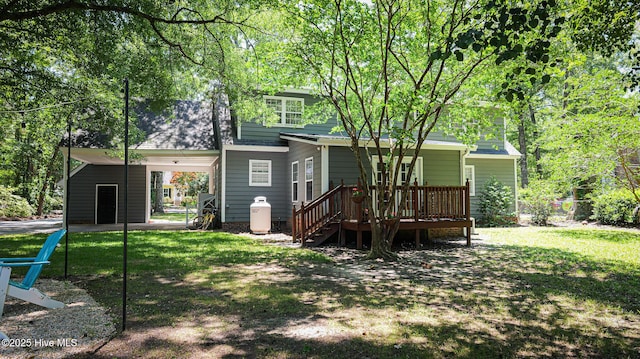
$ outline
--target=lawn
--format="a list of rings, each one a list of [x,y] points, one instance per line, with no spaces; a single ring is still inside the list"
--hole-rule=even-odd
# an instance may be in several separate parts
[[[129,232],[129,275],[128,330],[86,357],[182,358],[191,356],[285,358],[294,357],[446,358],[595,357],[640,357],[640,231],[589,229],[553,229],[533,228],[479,229],[483,238],[467,249],[462,242],[440,243],[421,250],[401,251],[397,262],[364,261],[364,252],[344,248],[298,249],[267,245],[230,234],[210,232]],[[118,319],[121,315],[122,233],[71,234],[69,270],[73,283],[86,289]],[[1,237],[0,256],[28,256],[40,247],[42,235],[8,237]],[[63,248],[54,253],[52,264],[41,276],[60,278],[63,272]]]

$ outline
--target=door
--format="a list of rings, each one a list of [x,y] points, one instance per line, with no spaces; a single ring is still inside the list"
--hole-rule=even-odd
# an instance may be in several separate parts
[[[110,224],[117,223],[117,185],[96,185],[96,218],[95,220],[96,224]]]

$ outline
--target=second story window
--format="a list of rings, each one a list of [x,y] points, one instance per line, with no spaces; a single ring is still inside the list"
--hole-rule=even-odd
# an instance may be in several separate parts
[[[280,125],[287,126],[302,126],[302,117],[304,106],[304,99],[300,98],[279,97],[273,96],[265,96],[265,102],[267,106],[271,107],[280,118]]]

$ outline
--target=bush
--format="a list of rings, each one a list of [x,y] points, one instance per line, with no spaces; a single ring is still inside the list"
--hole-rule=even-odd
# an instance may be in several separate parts
[[[32,206],[23,198],[12,193],[10,188],[0,186],[0,217],[25,217],[32,216],[35,212]]]
[[[482,215],[482,224],[489,226],[499,226],[512,223],[509,217],[513,217],[514,213],[510,211],[511,204],[513,203],[513,196],[511,188],[498,181],[495,177],[491,177],[485,184],[479,198],[479,210]]]
[[[63,208],[63,197],[59,195],[53,195],[55,196],[47,195],[46,195],[44,203],[43,213],[49,213],[56,210],[62,210]]]
[[[631,224],[635,222],[634,215],[634,210],[638,205],[638,203],[633,195],[630,191],[623,189],[620,189],[601,194],[592,198],[593,202],[593,214],[591,218],[598,221],[603,224],[618,225]]]
[[[520,196],[523,206],[523,210],[532,215],[532,223],[539,225],[547,225],[548,219],[552,213],[553,209],[553,203],[556,197],[551,187],[540,181],[531,181],[528,188],[522,189],[520,192]]]

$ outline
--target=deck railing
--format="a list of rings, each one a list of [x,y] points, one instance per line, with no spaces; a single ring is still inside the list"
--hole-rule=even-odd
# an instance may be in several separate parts
[[[299,210],[293,207],[292,218],[292,236],[294,241],[300,240],[304,244],[306,240],[314,233],[333,220],[342,218],[342,212],[345,200],[344,191],[344,186],[340,185],[325,193],[306,205],[303,202]]]
[[[436,221],[470,219],[470,206],[469,181],[463,186],[421,186],[414,184],[406,189],[405,205],[401,207],[402,195],[402,188],[397,188],[394,198],[393,215],[403,220],[426,221]],[[353,189],[358,187],[354,185],[340,185],[327,192],[315,200],[297,209],[294,206],[292,220],[292,234],[294,241],[300,240],[303,242],[313,234],[328,223],[335,220],[345,220],[363,222],[368,220],[368,209],[365,202],[357,203],[351,199]],[[383,191],[376,186],[370,186],[371,203],[388,200],[392,198],[388,192]]]
[[[397,188],[394,198],[393,215],[402,219],[427,220],[450,219],[470,219],[470,205],[469,186],[468,182],[463,186],[421,186],[414,184],[406,189],[405,205],[401,207],[402,195],[402,188]],[[350,220],[365,220],[368,209],[364,203],[359,204],[349,201],[343,212],[343,219]],[[372,203],[377,203],[381,200],[389,200],[392,196],[382,191],[376,186],[370,186]],[[348,196],[356,186],[344,186],[343,192]]]

